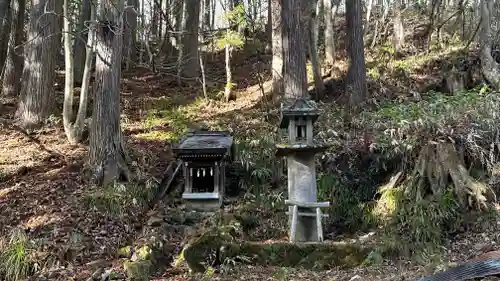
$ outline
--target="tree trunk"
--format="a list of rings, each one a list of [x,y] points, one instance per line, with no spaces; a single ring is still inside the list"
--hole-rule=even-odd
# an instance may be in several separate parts
[[[49,114],[54,104],[54,93],[53,88],[55,73],[57,55],[60,45],[60,41],[58,36],[54,36],[60,29],[60,11],[62,7],[62,1],[38,0],[33,0],[30,11],[30,20],[28,28],[28,38],[25,47],[25,60],[23,72],[20,101],[16,115],[20,120],[21,126],[27,127],[36,127],[42,124],[42,123]],[[45,13],[46,10],[51,11],[55,11],[55,13]]]
[[[184,26],[183,31],[184,33],[182,37],[182,55],[180,58],[180,62],[179,66],[180,70],[180,74],[184,77],[189,78],[198,77],[200,69],[199,65],[198,52],[198,40],[199,18],[200,8],[201,4],[199,0],[185,0],[185,20],[183,20]]]
[[[215,16],[217,5],[216,1],[212,1],[211,4],[212,2],[211,13],[211,22],[210,26],[214,27],[215,25]]]
[[[394,11],[393,26],[394,30],[393,37],[393,47],[396,53],[400,53],[404,45],[405,34],[403,22],[401,15],[401,5],[400,0],[395,0],[394,5]]]
[[[494,9],[494,2],[491,0],[481,0],[481,50],[480,55],[482,72],[484,77],[489,84],[496,90],[500,90],[500,67],[499,65],[492,56],[492,46],[494,42],[494,35],[491,29],[492,20],[491,13]]]
[[[146,12],[145,6],[146,8],[145,2],[147,1],[141,0],[143,1],[138,0],[141,6],[140,9],[140,32],[139,39],[140,43],[138,45],[139,51],[138,64],[142,64],[144,61],[144,55],[147,41],[149,37],[149,34],[148,25],[146,22]]]
[[[137,25],[138,21],[137,17],[138,1],[136,0],[128,0],[127,3],[128,6],[133,6],[136,10],[128,9],[126,10],[124,16],[124,44],[123,51],[125,63],[125,69],[128,70],[131,63],[136,63],[137,55],[136,47]]]
[[[11,10],[13,22],[9,39],[9,43],[5,66],[5,70],[3,74],[2,94],[5,96],[11,96],[18,95],[21,87],[20,81],[23,67],[23,59],[22,55],[23,49],[22,43],[24,36],[24,18],[26,2],[25,0],[12,0],[12,6]]]
[[[332,0],[324,0],[324,20],[325,24],[324,37],[325,43],[324,41],[325,49],[325,65],[332,66],[335,60],[335,49],[334,32],[335,34],[334,25],[334,17],[337,10],[335,5]]]
[[[266,34],[267,40],[265,50],[266,53],[272,53],[272,47],[273,29],[273,25],[272,18],[273,14],[272,9],[272,1],[274,0],[268,0],[267,17],[266,30]]]
[[[182,36],[181,33],[183,29],[183,24],[182,24],[184,16],[183,17],[184,11],[184,0],[173,0],[173,10],[174,28],[177,33],[172,38],[172,45],[178,49],[180,52],[181,48],[180,46],[181,44],[181,40]]]
[[[125,150],[124,141],[120,125],[120,89],[121,67],[123,35],[123,18],[124,0],[104,0],[100,2],[96,46],[97,57],[96,64],[96,86],[90,136],[90,157],[89,161],[93,174],[93,180],[98,185],[104,186],[109,184],[123,176],[129,179],[127,164],[128,158]]]
[[[368,0],[367,4],[366,5],[366,18],[365,23],[363,29],[364,35],[368,34],[370,23],[371,16],[373,9],[374,4],[374,0]],[[394,0],[397,1],[399,0]]]
[[[385,23],[385,21],[389,12],[389,6],[387,5],[383,5],[382,13],[382,17],[376,21],[375,26],[375,27],[372,38],[372,42],[370,46],[370,48],[374,48],[377,43],[378,39],[379,36],[381,32],[378,32],[384,27]]]
[[[3,34],[5,31],[5,25],[7,22],[8,15],[10,6],[11,4],[11,0],[0,0],[0,34]],[[8,32],[11,30],[7,31]]]
[[[86,49],[86,55],[84,63],[84,68],[81,79],[82,83],[78,110],[75,121],[73,123],[73,99],[74,95],[73,78],[73,60],[71,48],[72,48],[71,42],[72,40],[70,30],[71,30],[70,21],[69,22],[70,16],[68,9],[69,5],[69,0],[64,0],[64,40],[65,62],[65,85],[63,111],[63,123],[66,136],[71,144],[75,144],[83,140],[84,123],[87,115],[87,103],[88,91],[90,79],[93,54],[93,50],[92,46],[94,45],[96,12],[95,7],[91,7],[89,2],[90,23],[89,30],[85,47]]]
[[[231,100],[232,96],[232,85],[233,87],[232,82],[231,61],[231,54],[232,48],[230,44],[226,43],[225,46],[225,59],[226,79],[226,83],[224,93],[225,101],[228,102]]]
[[[160,39],[162,38],[163,30],[163,12],[164,14],[163,5],[163,1],[161,0],[156,0],[159,1],[154,3],[157,8],[156,12],[157,14],[157,20],[158,18],[157,25],[157,38]],[[157,6],[156,3],[157,3],[159,5]]]
[[[272,62],[272,91],[274,97],[283,94],[284,90],[283,73],[283,66],[284,62],[283,59],[284,52],[283,39],[283,26],[281,21],[282,17],[282,9],[281,5],[280,0],[271,0],[272,18],[272,55],[273,53]]]
[[[81,84],[84,70],[86,57],[85,56],[86,46],[85,46],[88,36],[87,27],[85,26],[86,22],[90,20],[90,0],[82,0],[77,30],[79,37],[75,38],[74,59],[74,80],[77,84]]]
[[[224,91],[225,102],[229,102],[233,97],[233,86],[232,79],[231,62],[231,58],[232,50],[233,46],[228,42],[231,30],[229,28],[226,33],[225,54],[225,61],[226,79],[226,83]],[[234,0],[230,0],[226,2],[231,10],[227,10],[227,14],[231,13],[234,9],[239,3],[235,3]],[[234,20],[227,18],[227,26],[232,26],[235,24]],[[234,4],[235,5],[231,5],[231,3]]]
[[[206,29],[204,30],[211,29],[211,25],[210,21],[211,17],[211,9],[210,0],[204,0],[204,8],[203,21],[203,25],[205,28]]]
[[[325,88],[322,78],[321,73],[321,67],[319,61],[318,53],[317,49],[318,33],[318,24],[317,5],[323,0],[307,0],[309,7],[309,18],[308,39],[308,48],[311,62],[316,94],[314,99],[318,100],[322,99],[324,94]]]
[[[282,0],[282,16],[284,61],[284,82],[285,98],[300,98],[308,95],[307,77],[306,68],[306,60],[303,39],[302,28],[296,28],[300,26],[301,18],[301,5],[300,0]]]
[[[349,61],[349,66],[347,75],[346,92],[349,95],[351,106],[356,107],[362,102],[364,101],[367,95],[366,76],[363,35],[361,15],[361,0],[351,0],[346,2],[346,14],[347,36],[346,44]]]
[[[11,30],[12,13],[11,12],[11,0],[0,0],[0,72],[3,72],[3,68],[5,63],[7,53],[9,37]]]
[[[72,49],[72,43],[71,32],[72,28],[70,22],[70,16],[71,12],[69,11],[70,7],[69,0],[64,0],[63,9],[63,30],[65,62],[65,84],[64,93],[63,116],[64,126],[66,134],[71,142],[74,141],[69,137],[70,121],[73,117],[73,107],[74,73]]]

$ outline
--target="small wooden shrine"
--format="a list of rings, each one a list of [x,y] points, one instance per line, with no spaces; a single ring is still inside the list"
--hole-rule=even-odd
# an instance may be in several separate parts
[[[281,156],[286,157],[288,181],[288,200],[284,201],[289,206],[290,242],[310,242],[323,241],[322,218],[328,216],[321,213],[321,208],[329,207],[329,202],[317,202],[317,193],[315,163],[315,153],[324,151],[327,147],[325,144],[319,143],[314,140],[313,129],[313,125],[319,116],[319,112],[315,102],[306,98],[301,98],[286,101],[282,104],[281,111],[281,121],[280,128],[288,130],[288,134],[284,138],[282,144],[277,144],[277,156]]]
[[[226,166],[231,157],[231,148],[233,144],[233,138],[228,132],[210,131],[195,131],[187,134],[173,150],[177,158],[183,162],[183,172],[185,180],[185,188],[182,197],[189,209],[204,211],[214,211],[220,208],[222,205],[224,195],[225,177]]]

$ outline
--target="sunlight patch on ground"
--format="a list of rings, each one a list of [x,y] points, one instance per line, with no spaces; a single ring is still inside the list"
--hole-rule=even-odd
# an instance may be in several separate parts
[[[248,114],[252,115],[253,108],[257,105],[262,98],[262,92],[257,84],[250,87],[245,91],[237,93],[237,98],[236,102],[232,101],[228,103],[216,100],[206,100],[199,96],[194,102],[182,106],[172,107],[175,103],[174,99],[165,98],[156,100],[151,103],[147,112],[147,117],[142,121],[142,125],[147,131],[134,135],[138,138],[147,140],[176,141],[179,137],[187,132],[191,128],[197,128],[205,126],[222,130],[226,129],[224,125],[220,121],[220,116],[226,116],[244,121],[245,125],[255,123],[262,123],[261,119],[253,116],[249,118]],[[264,90],[268,89],[271,81],[266,81],[263,86]],[[242,114],[232,114],[236,111],[244,111],[246,116],[242,116]]]
[[[0,189],[0,198],[5,197],[10,193],[16,191],[19,187],[19,185],[16,185],[14,186],[2,189]]]
[[[50,214],[42,214],[44,215],[33,216],[21,223],[21,226],[25,229],[35,229],[44,225],[51,223],[57,223],[61,221],[62,221],[61,217],[57,215],[53,214],[49,215]]]
[[[166,131],[165,131],[154,130],[146,133],[142,133],[135,135],[135,137],[146,140],[150,140],[169,141],[175,141],[178,137],[175,133]]]
[[[389,63],[389,66],[395,68],[401,68],[410,71],[423,67],[427,62],[435,60],[439,60],[450,55],[451,54],[463,50],[462,44],[457,46],[453,46],[433,53],[427,54],[421,54],[404,58],[400,60],[395,60]]]

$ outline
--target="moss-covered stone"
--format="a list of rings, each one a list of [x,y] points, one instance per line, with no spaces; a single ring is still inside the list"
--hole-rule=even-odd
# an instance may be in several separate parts
[[[182,252],[182,257],[187,263],[190,269],[195,272],[204,272],[207,267],[203,264],[214,262],[216,261],[209,261],[209,257],[214,252],[219,252],[222,247],[233,242],[235,233],[233,227],[222,227],[220,228],[214,228],[204,233],[200,233],[188,241]]]
[[[254,264],[302,268],[323,270],[335,267],[342,267],[346,268],[361,265],[371,251],[372,250],[357,244],[337,243],[305,243],[295,244],[283,242],[278,243],[264,244],[256,242],[247,242],[236,239],[231,227],[222,227],[224,228],[212,229],[190,240],[188,244],[183,248],[182,256],[191,270],[197,272],[205,272],[207,265],[220,264],[227,258],[236,259],[243,256]],[[216,260],[211,260],[216,252]]]
[[[283,242],[268,244],[244,242],[240,244],[240,251],[237,255],[245,255],[249,257],[253,257],[253,262],[260,264],[267,265],[290,267],[297,267],[322,270],[334,267],[342,267],[346,268],[353,267],[360,265],[369,254],[370,250],[361,246],[356,244],[334,243],[298,243],[296,244]]]
[[[137,281],[149,281],[150,279],[151,273],[152,261],[148,260],[144,260],[130,261],[128,260],[124,262],[124,270],[126,271],[128,279],[130,280]]]
[[[142,246],[136,246],[130,259],[126,260],[123,265],[128,278],[127,280],[148,280],[152,272],[163,266],[170,263],[171,259],[171,254],[173,250],[172,246],[157,239],[152,239],[156,241]],[[128,249],[124,246],[123,252]]]
[[[118,257],[123,258],[129,258],[131,257],[133,253],[132,248],[131,246],[124,246],[126,247],[119,248],[117,252]]]
[[[137,249],[136,248],[135,254],[137,255],[137,259],[142,260],[146,260],[150,259],[152,253],[152,249],[147,245],[141,247]]]

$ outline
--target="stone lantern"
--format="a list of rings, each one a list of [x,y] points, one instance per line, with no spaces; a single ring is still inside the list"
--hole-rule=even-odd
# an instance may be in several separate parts
[[[322,213],[320,208],[329,207],[329,202],[317,202],[317,192],[315,162],[315,153],[322,152],[328,147],[326,145],[319,143],[314,140],[313,129],[313,125],[319,116],[319,112],[315,102],[306,98],[300,98],[286,101],[282,104],[281,111],[281,120],[280,127],[288,131],[287,141],[277,145],[277,156],[281,156],[286,157],[288,182],[288,200],[284,201],[289,206],[290,242],[311,242],[323,240],[322,222],[322,218],[328,216]]]
[[[182,160],[185,183],[185,188],[182,197],[189,209],[204,211],[215,211],[221,207],[223,202],[226,177],[225,173],[226,167],[231,158],[231,154],[233,142],[233,137],[227,132],[205,131],[198,131],[190,133],[182,139],[178,147],[172,149],[178,159]]]

